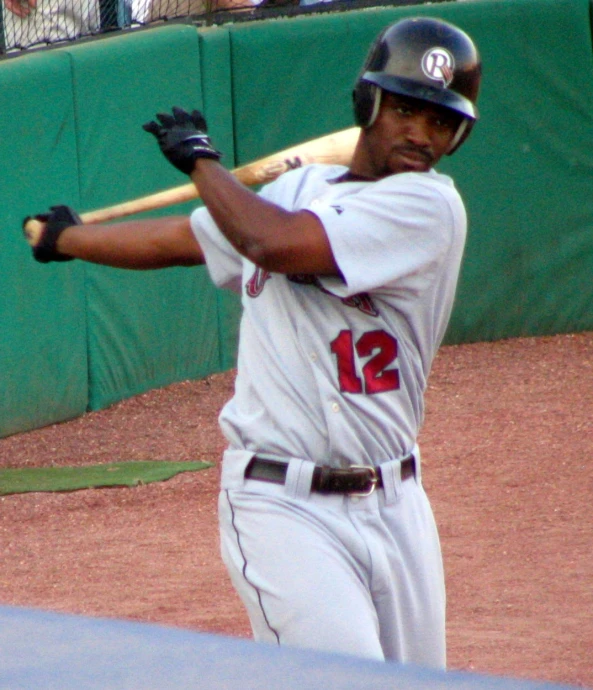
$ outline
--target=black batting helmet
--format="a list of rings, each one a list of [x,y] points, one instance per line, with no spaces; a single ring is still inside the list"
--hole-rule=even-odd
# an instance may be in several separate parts
[[[402,20],[386,28],[378,37],[372,46],[353,92],[355,121],[363,128],[371,126],[377,116],[382,90],[423,100],[446,107],[463,115],[463,120],[448,152],[453,153],[467,137],[478,115],[476,104],[481,78],[481,61],[476,47],[470,37],[459,28],[441,19],[419,17]]]

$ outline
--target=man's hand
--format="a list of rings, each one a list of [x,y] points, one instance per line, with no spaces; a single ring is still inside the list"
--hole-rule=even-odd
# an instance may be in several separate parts
[[[23,222],[23,232],[32,250],[34,258],[41,263],[46,263],[54,261],[71,261],[73,257],[60,253],[57,249],[58,238],[65,229],[69,227],[82,224],[80,217],[74,210],[67,206],[62,205],[50,207],[50,213],[25,218]],[[38,221],[41,225],[33,232],[27,225],[30,220]]]
[[[36,10],[37,6],[37,0],[4,0],[4,4],[7,10],[20,17],[27,17],[31,12]]]
[[[214,148],[207,132],[207,124],[202,114],[195,109],[191,114],[176,106],[172,110],[173,115],[165,114],[156,114],[159,122],[153,121],[143,124],[143,129],[156,137],[160,148],[167,159],[178,169],[189,176],[193,172],[196,160],[200,158],[220,159],[221,153]]]

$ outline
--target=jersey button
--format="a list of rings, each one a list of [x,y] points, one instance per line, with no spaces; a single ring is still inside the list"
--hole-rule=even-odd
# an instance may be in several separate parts
[[[340,411],[340,406],[337,402],[333,402],[331,405],[331,409],[336,413]]]

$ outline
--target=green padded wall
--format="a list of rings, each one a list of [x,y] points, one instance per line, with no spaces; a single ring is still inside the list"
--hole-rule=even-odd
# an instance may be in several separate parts
[[[68,49],[72,64],[80,156],[81,208],[97,208],[187,182],[187,178],[171,166],[161,154],[154,138],[142,129],[141,124],[177,104],[188,109],[203,107],[200,49],[198,34],[194,26],[175,25],[153,30],[124,35],[109,40],[84,44]],[[128,396],[175,381],[203,376],[220,368],[219,333],[212,325],[218,322],[218,296],[204,268],[143,272],[132,272],[88,265],[86,269],[86,289],[89,324],[89,354],[90,408],[97,409]],[[220,102],[226,108],[229,98],[223,93],[211,95],[209,106],[214,116]],[[196,204],[185,204],[153,214],[187,213]],[[228,123],[221,137],[229,137]]]
[[[481,120],[460,152],[443,163],[440,168],[453,174],[467,202],[470,228],[457,305],[446,341],[451,343],[570,332],[593,329],[593,290],[590,277],[593,272],[593,198],[590,193],[593,179],[593,59],[589,0],[517,0],[491,3],[479,0],[443,6],[443,13],[474,35],[481,48],[484,62],[483,88],[480,100]]]
[[[86,319],[83,298],[83,269],[73,263],[44,265],[34,262],[21,234],[21,220],[35,209],[42,209],[59,199],[68,198],[78,203],[78,184],[71,171],[76,169],[76,147],[70,65],[67,56],[55,53],[51,55],[30,55],[0,64],[0,154],[3,172],[0,215],[0,436],[78,416],[86,410],[87,400]]]
[[[353,125],[349,97],[356,71],[366,52],[350,40],[350,22],[345,14],[334,15],[310,15],[292,19],[288,18],[271,21],[232,25],[229,29],[231,37],[233,68],[233,99],[238,164],[243,164],[291,145]],[[345,52],[341,46],[353,43],[352,48]]]
[[[207,115],[209,130],[213,140],[223,153],[222,162],[228,169],[236,167],[234,144],[235,140],[232,92],[232,66],[230,32],[225,28],[212,27],[199,30],[200,49],[203,103],[204,111]],[[225,290],[216,290],[218,312],[219,358],[218,370],[223,371],[235,366],[241,305],[239,296]]]

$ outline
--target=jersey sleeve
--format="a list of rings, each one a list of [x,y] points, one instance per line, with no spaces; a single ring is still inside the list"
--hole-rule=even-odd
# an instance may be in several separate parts
[[[191,228],[205,255],[207,269],[212,280],[218,287],[226,288],[238,293],[241,291],[243,261],[241,256],[222,234],[206,208],[202,207],[193,211],[190,217]]]
[[[192,230],[198,241],[204,253],[209,274],[214,283],[219,287],[230,289],[240,294],[242,283],[243,258],[220,231],[206,207],[200,207],[192,212],[190,219]],[[262,197],[281,204],[287,203],[286,199],[290,198],[293,185],[286,182],[291,178],[291,173],[300,173],[303,169],[298,169],[287,173],[269,184],[262,186],[258,193]]]
[[[403,173],[374,184],[354,195],[345,196],[334,202],[313,205],[310,210],[317,215],[323,224],[343,279],[329,277],[321,278],[324,287],[335,294],[345,297],[361,293],[385,290],[420,294],[430,283],[454,244],[461,246],[465,240],[466,218],[462,202],[454,187],[419,175]]]

